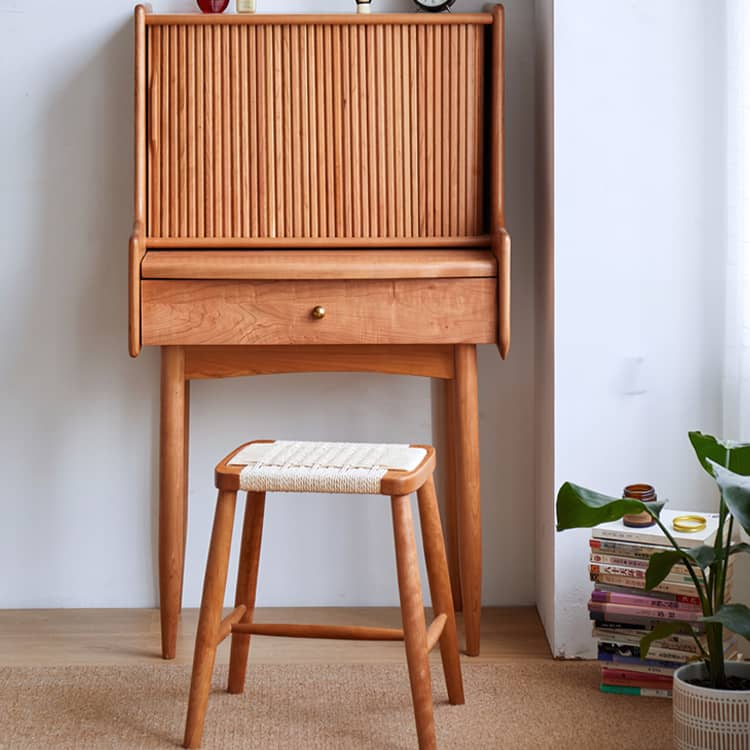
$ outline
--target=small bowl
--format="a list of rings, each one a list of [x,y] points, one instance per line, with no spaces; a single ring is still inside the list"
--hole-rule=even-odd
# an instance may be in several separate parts
[[[197,3],[200,9],[204,13],[221,13],[225,11],[229,4],[229,0],[197,0]]]

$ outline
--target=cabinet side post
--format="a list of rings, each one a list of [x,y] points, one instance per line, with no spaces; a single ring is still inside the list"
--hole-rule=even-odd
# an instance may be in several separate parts
[[[504,360],[509,352],[511,333],[510,317],[511,273],[511,245],[510,236],[505,228],[504,201],[504,104],[505,82],[504,47],[504,9],[502,5],[495,5],[491,11],[493,18],[492,28],[490,121],[491,137],[490,191],[490,207],[489,214],[491,245],[498,264],[498,324],[497,345],[501,356]]]
[[[135,77],[134,100],[135,104],[134,121],[134,223],[129,245],[129,294],[129,354],[134,357],[139,354],[141,347],[141,320],[140,267],[145,251],[146,217],[146,27],[145,19],[146,9],[142,4],[135,7],[135,50],[134,55]]]

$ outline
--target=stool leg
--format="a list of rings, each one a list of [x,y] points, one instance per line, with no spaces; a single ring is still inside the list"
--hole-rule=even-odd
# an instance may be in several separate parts
[[[215,658],[226,583],[237,492],[219,491],[209,551],[196,639],[186,725],[183,747],[188,748],[197,748],[201,741]]]
[[[265,502],[265,493],[252,493],[248,492],[246,501],[235,602],[235,606],[246,605],[246,611],[240,623],[252,623],[254,614]],[[250,642],[250,634],[233,633],[231,637],[231,647],[228,686],[228,692],[234,694],[243,693]]]
[[[416,547],[409,496],[392,496],[392,511],[398,579],[405,647],[420,750],[434,750],[436,746],[426,628]]]
[[[433,479],[431,475],[418,491],[419,511],[425,557],[434,616],[444,613],[447,619],[439,641],[445,679],[450,703],[454,705],[464,703],[464,695],[458,646],[456,623],[444,540]]]

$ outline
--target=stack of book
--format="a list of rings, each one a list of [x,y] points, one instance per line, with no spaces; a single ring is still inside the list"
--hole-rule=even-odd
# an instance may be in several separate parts
[[[590,543],[590,577],[595,584],[589,604],[590,617],[593,621],[593,634],[598,640],[598,659],[602,662],[601,691],[646,696],[671,697],[673,671],[683,664],[698,657],[700,648],[690,634],[676,634],[654,642],[646,660],[640,657],[640,639],[651,631],[654,625],[665,620],[679,620],[695,624],[699,639],[705,644],[703,629],[698,620],[702,616],[699,599],[686,566],[677,564],[664,581],[649,591],[644,590],[645,577],[651,555],[673,548],[658,526],[643,528],[629,528],[621,520],[594,526]],[[706,529],[693,533],[672,532],[672,518],[689,512],[663,509],[661,519],[681,547],[688,548],[713,543],[718,527],[718,514],[701,513],[707,520]],[[736,646],[728,634],[725,649],[728,657]],[[732,580],[728,575],[727,594]]]

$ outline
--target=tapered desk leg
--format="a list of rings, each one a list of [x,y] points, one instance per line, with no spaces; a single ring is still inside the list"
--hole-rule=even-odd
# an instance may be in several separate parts
[[[159,574],[162,644],[162,654],[165,659],[173,659],[176,654],[177,629],[181,602],[182,575],[184,567],[186,452],[185,428],[186,422],[186,392],[184,374],[184,353],[181,347],[164,346],[162,350],[161,370],[160,474],[159,493]]]
[[[439,494],[443,501],[443,524],[445,528],[445,543],[452,594],[455,611],[461,611],[462,603],[459,566],[456,480],[455,425],[454,393],[455,385],[453,379],[432,379],[432,390],[433,441],[437,452],[437,479]]]
[[[478,656],[480,647],[480,633],[482,569],[481,520],[480,493],[478,415],[476,345],[460,344],[455,346],[455,423],[456,445],[456,486],[458,498],[458,528],[460,571],[466,641],[466,653],[471,656]]]

